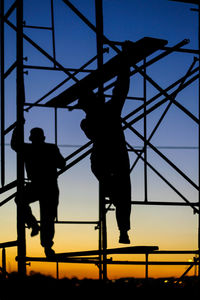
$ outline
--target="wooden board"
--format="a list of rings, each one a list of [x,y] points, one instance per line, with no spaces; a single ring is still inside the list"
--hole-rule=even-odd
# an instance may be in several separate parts
[[[66,259],[79,259],[83,258],[87,259],[88,256],[92,256],[94,255],[98,256],[100,254],[99,250],[89,250],[87,251],[70,252],[62,253],[56,253],[52,258],[40,257],[26,257],[26,261],[45,261],[64,262],[68,260]],[[147,254],[152,253],[155,251],[159,250],[158,246],[128,246],[130,247],[125,247],[106,249],[106,251],[105,251],[107,255],[116,254]],[[92,257],[88,258],[92,261]],[[18,260],[18,257],[16,257],[16,260]]]
[[[106,254],[141,254],[150,253],[155,251],[159,249],[158,246],[131,246],[127,247],[123,247],[117,248],[106,249]],[[58,257],[56,258],[73,257],[77,256],[76,257],[92,255],[97,255],[99,254],[99,250],[91,250],[87,251],[73,252],[62,253],[58,253],[54,256]]]
[[[118,74],[123,57],[121,53],[115,56],[103,65],[102,69],[96,70],[85,77],[81,80],[70,87],[63,92],[46,103],[46,105],[54,107],[64,107],[68,105],[78,99],[82,93],[86,90],[93,90],[98,87],[99,82],[99,78],[103,78],[104,83],[108,81],[114,77]],[[130,66],[135,64],[139,62],[156,51],[163,48],[167,44],[166,40],[159,39],[147,37],[145,37],[132,44],[130,48],[127,52],[127,59],[130,63]]]

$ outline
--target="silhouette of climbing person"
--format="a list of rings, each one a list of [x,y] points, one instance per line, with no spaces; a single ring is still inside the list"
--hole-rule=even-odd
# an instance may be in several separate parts
[[[11,140],[11,147],[15,152],[23,151],[24,161],[26,171],[28,180],[24,188],[22,207],[25,220],[27,227],[32,229],[31,236],[35,236],[40,232],[40,236],[41,244],[44,248],[45,256],[50,257],[56,254],[52,248],[55,230],[54,226],[54,222],[57,215],[57,208],[59,200],[59,190],[57,180],[57,168],[63,168],[65,165],[65,161],[58,148],[55,144],[50,144],[45,142],[45,138],[43,130],[40,128],[35,128],[31,129],[29,139],[31,143],[23,143],[23,149],[20,149],[18,138],[18,127],[17,125],[13,132]],[[40,211],[40,228],[37,222],[33,215],[29,204],[38,200],[39,201]],[[16,204],[20,200],[16,197]]]
[[[119,243],[129,244],[130,240],[128,234],[130,227],[131,198],[130,166],[128,153],[124,134],[121,122],[121,113],[129,89],[130,69],[126,60],[126,46],[125,44],[122,53],[122,61],[119,70],[116,83],[112,93],[112,97],[110,101],[105,102],[104,99],[101,99],[91,91],[84,92],[76,105],[70,107],[70,110],[77,108],[81,109],[86,113],[86,117],[82,120],[80,125],[85,134],[93,143],[91,158],[91,169],[103,188],[105,197],[109,197],[111,202],[116,206],[116,218],[118,226],[120,232]]]

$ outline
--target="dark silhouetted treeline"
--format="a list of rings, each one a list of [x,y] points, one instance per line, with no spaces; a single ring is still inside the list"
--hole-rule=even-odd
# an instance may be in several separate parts
[[[31,274],[24,279],[20,278],[16,272],[7,274],[6,278],[0,275],[0,300],[7,299],[14,299],[18,297],[21,299],[37,298],[38,299],[63,299],[76,299],[69,297],[69,293],[73,293],[74,297],[87,297],[87,299],[93,299],[97,297],[105,297],[105,295],[116,296],[120,293],[125,297],[128,296],[126,293],[130,295],[137,295],[139,296],[146,295],[147,290],[150,296],[173,296],[178,295],[184,296],[188,293],[190,297],[200,295],[200,281],[198,277],[186,277],[180,281],[175,278],[160,278],[156,279],[150,278],[147,280],[139,278],[122,278],[115,280],[109,280],[105,282],[93,279],[82,279],[74,278],[70,279],[68,278],[56,279],[50,276],[47,276],[40,273],[31,272]]]

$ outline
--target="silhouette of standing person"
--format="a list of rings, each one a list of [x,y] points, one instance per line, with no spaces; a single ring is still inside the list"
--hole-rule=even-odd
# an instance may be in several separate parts
[[[120,233],[119,242],[121,243],[130,244],[128,233],[130,226],[131,200],[130,165],[128,153],[124,134],[121,122],[121,112],[129,89],[130,69],[126,61],[126,57],[124,52],[124,58],[120,67],[116,83],[113,91],[111,100],[106,102],[90,91],[85,92],[79,99],[78,104],[69,109],[80,108],[86,113],[86,118],[82,120],[80,125],[85,134],[93,143],[91,158],[91,167],[92,171],[103,187],[104,193],[116,207],[116,219]]]
[[[17,125],[13,132],[11,140],[11,147],[15,152],[23,151],[24,161],[26,171],[29,182],[25,186],[24,190],[23,209],[26,225],[27,223],[28,228],[32,228],[31,236],[34,236],[38,234],[40,229],[40,236],[41,244],[44,248],[45,253],[48,258],[55,254],[54,250],[52,249],[55,230],[54,226],[54,222],[57,215],[57,208],[59,200],[59,192],[57,180],[57,168],[63,168],[65,165],[65,161],[58,148],[55,144],[50,144],[45,142],[45,138],[43,130],[40,128],[35,128],[31,129],[29,139],[31,143],[23,143],[23,149],[19,149],[18,136],[18,127]],[[33,215],[29,204],[38,200],[39,200],[40,210],[40,227],[39,227],[35,218]],[[18,201],[17,196],[16,198],[16,204]]]

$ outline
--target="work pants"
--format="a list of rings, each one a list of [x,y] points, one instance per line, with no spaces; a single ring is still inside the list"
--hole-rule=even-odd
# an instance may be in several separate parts
[[[44,186],[40,187],[35,185],[29,182],[24,189],[24,197],[23,201],[20,201],[20,207],[21,207],[25,222],[28,228],[33,228],[37,225],[37,221],[33,214],[31,208],[29,204],[34,202],[39,201],[40,209],[40,235],[41,245],[44,247],[52,247],[55,230],[54,222],[57,215],[58,200],[59,196],[59,192],[57,184],[48,184],[48,188]],[[19,203],[18,195],[16,198],[16,203]]]
[[[116,208],[116,219],[118,227],[120,231],[128,231],[130,228],[131,200],[131,186],[129,170],[127,171],[126,169],[124,173],[122,169],[121,172],[111,173],[110,174],[105,172],[104,174],[98,170],[95,170],[95,168],[93,164],[92,170],[95,176],[96,176],[100,183],[103,189],[105,197],[109,197],[109,198],[111,202]]]

